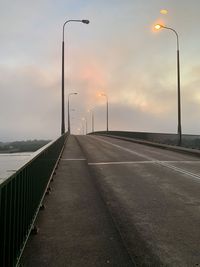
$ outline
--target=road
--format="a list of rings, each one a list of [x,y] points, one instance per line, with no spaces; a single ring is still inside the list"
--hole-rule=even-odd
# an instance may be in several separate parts
[[[200,266],[200,157],[134,143],[113,138],[97,136],[77,136],[76,138],[87,160],[91,175],[111,215],[129,253],[138,266]]]

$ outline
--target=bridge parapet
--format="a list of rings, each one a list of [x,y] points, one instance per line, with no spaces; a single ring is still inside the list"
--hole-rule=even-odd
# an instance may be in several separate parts
[[[178,145],[179,141],[178,135],[177,134],[165,133],[159,133],[143,132],[139,132],[119,131],[97,131],[99,132],[89,133],[92,134],[107,135],[124,137],[142,140],[164,144],[171,145]],[[193,148],[200,149],[200,135],[182,134],[182,142],[181,146],[189,148]]]
[[[62,152],[68,134],[66,133],[60,137],[55,141],[53,141],[33,154],[31,160],[0,184],[0,247],[1,245],[0,254],[0,266],[4,267],[13,266],[17,266],[25,245],[34,223],[36,217],[50,182],[53,173],[56,167]]]

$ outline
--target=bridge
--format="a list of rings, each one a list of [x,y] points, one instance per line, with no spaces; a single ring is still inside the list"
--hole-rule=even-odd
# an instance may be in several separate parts
[[[198,147],[199,136],[183,136],[183,147],[176,146],[177,135],[168,135],[144,133],[112,132],[99,132],[95,134],[73,136],[66,133],[37,152],[27,163],[5,180],[0,180],[0,266],[5,267],[15,266],[34,267],[49,267],[110,266],[200,266],[200,159],[200,151],[191,147]]]

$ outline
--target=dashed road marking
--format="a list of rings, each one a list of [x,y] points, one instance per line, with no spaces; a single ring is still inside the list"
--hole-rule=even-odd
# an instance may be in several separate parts
[[[106,162],[89,162],[88,165],[115,165],[132,164],[153,164],[158,163],[162,164],[169,163],[198,163],[199,165],[200,161],[160,161],[156,160],[152,161],[148,160],[150,161],[121,161],[117,162],[119,161],[111,162],[113,161],[109,162],[110,161]]]
[[[169,164],[168,161],[159,161],[152,157],[148,156],[145,155],[131,150],[132,149],[125,148],[119,145],[114,144],[108,141],[106,141],[96,137],[93,137],[93,138],[105,143],[106,143],[120,149],[143,158],[146,159],[154,164],[156,164],[170,169],[180,173],[191,177],[196,179],[200,180],[200,175],[196,174],[178,167],[176,167],[172,165]],[[195,162],[197,161],[193,161],[191,162]],[[178,162],[180,162],[179,160]]]
[[[81,158],[62,158],[59,160],[64,161],[84,161],[87,159]]]

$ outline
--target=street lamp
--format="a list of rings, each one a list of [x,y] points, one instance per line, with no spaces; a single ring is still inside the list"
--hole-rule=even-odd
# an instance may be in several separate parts
[[[94,132],[94,109],[91,109],[92,117],[92,132]]]
[[[81,128],[77,128],[77,134],[80,134]]]
[[[101,93],[100,95],[99,93],[99,96],[103,96],[106,97],[106,102],[107,100],[106,107],[107,113],[106,111],[107,115],[106,118],[107,116],[107,133],[108,131],[108,97],[105,93]]]
[[[61,106],[62,104],[61,113],[61,135],[65,133],[65,114],[64,97],[64,33],[65,25],[70,22],[79,22],[87,24],[89,24],[89,20],[68,20],[63,24],[62,39],[62,79],[61,96],[62,103]]]
[[[87,118],[83,117],[82,119],[83,123],[85,120],[85,127],[86,131],[85,129],[86,133],[87,136]],[[83,125],[83,130],[84,128],[84,123]]]
[[[82,133],[84,136],[84,125],[82,125]]]
[[[93,133],[94,131],[94,108],[92,108],[87,111],[90,112],[91,112],[91,129]]]
[[[182,137],[181,120],[181,102],[180,85],[180,67],[179,50],[179,37],[177,32],[172,28],[164,26],[160,24],[156,24],[158,25],[155,25],[155,29],[159,30],[161,29],[165,29],[173,31],[175,33],[177,42],[177,84],[178,102],[178,128],[177,133],[178,131],[179,143],[177,144],[181,145],[182,141]]]
[[[75,95],[77,95],[77,93],[76,92],[68,94],[68,131],[69,135],[71,131],[70,122],[70,104],[69,100],[70,96]]]

